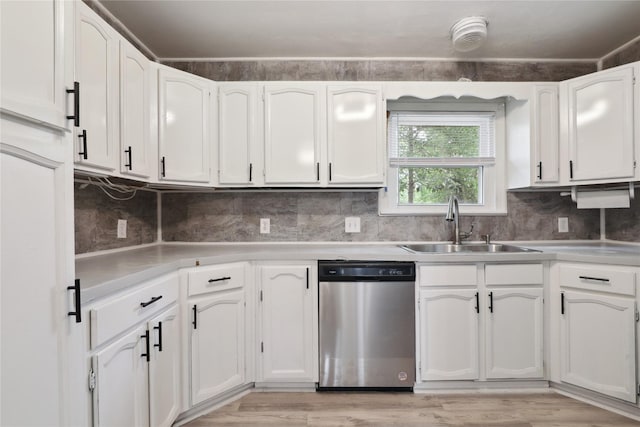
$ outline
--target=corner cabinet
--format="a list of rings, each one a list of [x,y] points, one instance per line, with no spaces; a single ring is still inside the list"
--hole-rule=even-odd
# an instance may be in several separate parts
[[[256,382],[265,383],[314,383],[318,381],[318,317],[317,264],[288,264],[265,264],[258,266],[258,291],[257,332],[259,340],[258,347],[258,366]]]
[[[266,84],[264,88],[264,162],[265,166],[264,179],[266,185],[307,185],[320,183],[321,148],[324,144],[325,134],[323,125],[326,121],[325,97],[324,86],[311,84],[297,86],[290,84]]]
[[[638,178],[636,167],[640,137],[634,135],[640,128],[640,123],[637,112],[639,98],[636,80],[640,67],[639,62],[614,68],[569,80],[561,83],[566,101],[567,122],[566,127],[567,149],[566,172],[564,180],[566,184],[583,184],[618,181],[630,181]]]
[[[210,173],[211,157],[211,130],[213,121],[211,101],[211,93],[214,88],[214,82],[165,66],[153,65],[158,68],[158,92],[159,105],[158,109],[159,143],[159,180],[180,183],[209,184],[211,179]]]
[[[334,185],[367,184],[372,186],[384,184],[385,132],[385,119],[381,87],[369,86],[327,86],[327,136],[328,158],[328,185]]]

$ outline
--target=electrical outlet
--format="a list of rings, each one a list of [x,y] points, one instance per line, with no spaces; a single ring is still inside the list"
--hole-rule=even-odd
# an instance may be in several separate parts
[[[558,217],[558,232],[562,233],[566,233],[569,231],[568,224],[568,217]]]
[[[360,231],[360,217],[346,217],[345,220],[345,232],[348,233],[359,233]]]
[[[121,219],[119,219],[117,223],[117,238],[126,238],[127,236],[127,220]]]
[[[270,232],[270,219],[268,218],[261,218],[260,221],[260,233],[263,234],[269,234]]]

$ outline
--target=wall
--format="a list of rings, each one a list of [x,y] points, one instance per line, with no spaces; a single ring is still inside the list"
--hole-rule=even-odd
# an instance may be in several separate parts
[[[112,249],[155,242],[157,238],[157,193],[139,190],[133,199],[126,201],[116,201],[111,199],[96,185],[85,186],[76,182],[74,186],[75,210],[75,249],[77,254],[101,250]],[[117,219],[124,219],[128,221],[127,232],[127,237],[123,239],[117,239]]]
[[[412,241],[451,240],[452,224],[446,223],[443,216],[378,216],[377,192],[308,192],[242,192],[170,193],[162,195],[162,218],[163,240],[168,241],[220,242],[261,241]],[[599,239],[599,210],[578,211],[568,197],[560,197],[558,192],[534,193],[522,192],[508,194],[509,215],[505,216],[481,217],[471,217],[461,216],[461,230],[467,231],[474,222],[473,240],[479,240],[481,234],[490,233],[495,240]],[[344,233],[344,220],[346,216],[357,216],[361,218],[361,233]],[[568,216],[570,232],[561,234],[556,232],[558,216]],[[271,234],[259,234],[259,218],[271,218]]]

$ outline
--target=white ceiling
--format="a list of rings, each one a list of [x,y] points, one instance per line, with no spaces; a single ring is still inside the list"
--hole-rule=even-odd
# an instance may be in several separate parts
[[[101,0],[102,4],[160,59],[321,58],[393,58],[546,59],[597,60],[640,35],[640,0],[558,1],[491,1],[379,0],[375,1],[317,0],[278,1],[272,0]],[[478,50],[470,53],[457,53],[451,47],[449,29],[459,19],[467,16],[485,16],[489,22],[487,42]]]

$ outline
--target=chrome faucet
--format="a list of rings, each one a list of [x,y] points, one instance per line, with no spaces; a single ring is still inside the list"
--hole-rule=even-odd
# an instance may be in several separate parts
[[[445,220],[449,222],[454,221],[454,241],[453,243],[457,245],[461,244],[462,239],[468,238],[472,234],[473,230],[473,225],[472,223],[470,232],[460,233],[459,220],[460,215],[459,212],[459,203],[458,199],[455,195],[451,195],[448,202],[448,207],[446,215]]]

